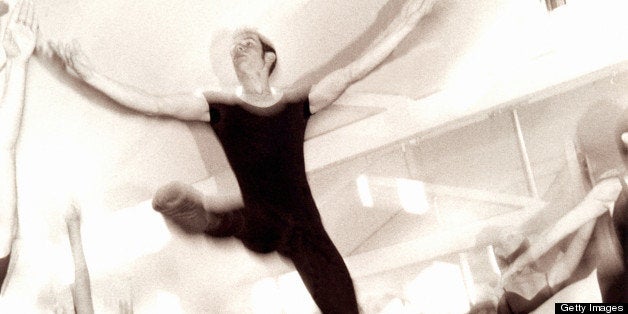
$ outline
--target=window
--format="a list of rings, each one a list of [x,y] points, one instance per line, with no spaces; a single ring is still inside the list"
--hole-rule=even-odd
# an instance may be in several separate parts
[[[567,0],[543,0],[541,1],[545,1],[546,6],[548,11],[551,11],[561,6],[566,4]]]

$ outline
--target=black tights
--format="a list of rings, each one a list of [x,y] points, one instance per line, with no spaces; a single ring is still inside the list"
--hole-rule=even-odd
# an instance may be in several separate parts
[[[246,226],[241,210],[213,214],[215,222],[211,224],[206,233],[214,237],[228,237],[233,236],[241,240],[248,249],[258,253],[267,253],[275,251],[292,261],[305,285],[320,310],[324,313],[359,313],[353,283],[348,270],[340,254],[319,221],[303,223],[296,223],[280,230],[275,226],[268,228],[264,226]]]
[[[203,194],[188,185],[174,182],[160,188],[153,200],[153,208],[161,213],[187,232],[194,233],[204,232],[215,238],[234,237],[240,239],[247,248],[258,253],[268,253],[276,251],[293,262],[306,287],[317,305],[323,313],[359,313],[352,280],[342,258],[324,228],[313,200],[308,201],[300,212],[288,213],[269,204],[223,212],[215,211],[205,206]]]

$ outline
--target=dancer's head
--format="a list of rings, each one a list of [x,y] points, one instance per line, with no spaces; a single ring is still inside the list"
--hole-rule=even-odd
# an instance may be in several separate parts
[[[249,28],[245,28],[235,32],[233,39],[233,43],[231,47],[231,54],[232,60],[236,74],[240,82],[254,78],[258,78],[267,79],[272,73],[275,67],[277,57],[274,49],[266,38],[253,29]]]
[[[577,133],[583,165],[590,176],[591,183],[596,183],[608,178],[615,177],[628,169],[628,107],[623,106],[622,101],[602,100],[591,105],[578,122]]]

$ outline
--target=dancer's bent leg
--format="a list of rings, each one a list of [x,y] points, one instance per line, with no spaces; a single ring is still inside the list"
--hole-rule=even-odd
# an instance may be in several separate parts
[[[285,246],[278,248],[279,253],[291,259],[304,283],[318,307],[324,313],[358,313],[358,307],[353,283],[348,270],[339,252],[321,225],[321,228],[304,228],[294,227]]]

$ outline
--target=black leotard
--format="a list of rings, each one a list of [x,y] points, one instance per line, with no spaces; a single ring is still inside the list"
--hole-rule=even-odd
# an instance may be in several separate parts
[[[246,247],[256,252],[265,253],[275,251],[292,260],[306,287],[323,313],[359,313],[352,280],[343,259],[324,228],[306,178],[303,149],[306,124],[311,115],[307,97],[301,98],[284,96],[278,103],[269,108],[260,108],[249,105],[238,99],[210,102],[210,124],[215,131],[238,181],[244,202],[244,207],[225,214],[213,213],[222,222],[206,232],[210,235],[219,237],[234,236],[240,239]]]
[[[303,150],[305,128],[310,114],[308,101],[306,96],[304,100],[292,101],[281,100],[270,108],[255,107],[237,99],[234,104],[210,103],[211,124],[225,152],[231,167],[235,174],[242,194],[244,205],[242,212],[244,229],[236,234],[251,249],[257,252],[268,252],[276,250],[289,237],[293,227],[307,225],[320,225],[321,221],[306,178]]]

